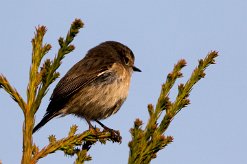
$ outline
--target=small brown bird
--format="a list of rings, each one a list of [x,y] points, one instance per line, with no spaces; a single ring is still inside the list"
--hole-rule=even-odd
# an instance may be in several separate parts
[[[102,124],[99,120],[105,119],[118,111],[123,103],[127,98],[129,89],[131,76],[133,71],[141,72],[141,70],[134,66],[134,62],[135,58],[133,52],[126,46],[118,42],[112,41],[106,41],[88,51],[85,57],[72,67],[60,81],[55,88],[51,97],[46,113],[41,121],[37,124],[33,130],[33,134],[40,128],[53,118],[57,116],[64,116],[70,114],[84,118],[89,125],[89,129],[93,127],[90,121],[95,121],[106,129],[110,129]]]

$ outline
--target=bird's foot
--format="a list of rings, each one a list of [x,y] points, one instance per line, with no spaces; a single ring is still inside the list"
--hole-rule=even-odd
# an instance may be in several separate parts
[[[106,131],[111,133],[112,139],[116,142],[122,143],[120,142],[122,142],[122,138],[120,134],[119,130],[115,130],[107,127],[106,128],[105,127],[103,131]]]
[[[117,130],[116,130],[109,128],[100,122],[101,121],[96,120],[95,121],[101,125],[104,129],[103,131],[110,132],[112,137],[113,141],[121,143],[122,139],[122,138],[119,131]]]

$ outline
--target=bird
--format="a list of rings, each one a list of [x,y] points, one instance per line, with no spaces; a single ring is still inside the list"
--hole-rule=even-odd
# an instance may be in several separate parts
[[[80,118],[85,119],[89,126],[89,129],[94,128],[91,123],[91,121],[95,121],[105,129],[112,130],[99,121],[109,117],[119,111],[120,108],[125,101],[128,95],[132,73],[135,71],[140,72],[142,71],[134,65],[135,57],[131,49],[119,42],[115,41],[106,41],[89,50],[83,59],[76,63],[61,79],[56,86],[50,98],[50,101],[45,114],[39,123],[34,127],[33,132],[34,133],[52,119],[58,116],[74,115]]]

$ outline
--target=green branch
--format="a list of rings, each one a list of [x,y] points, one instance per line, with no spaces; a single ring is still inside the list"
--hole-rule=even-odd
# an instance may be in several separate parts
[[[173,71],[168,74],[166,81],[162,86],[160,95],[155,108],[150,104],[148,108],[149,115],[150,117],[146,126],[144,130],[142,130],[142,122],[139,118],[135,121],[134,126],[131,130],[132,139],[129,143],[130,150],[129,157],[129,164],[143,164],[150,163],[151,160],[156,157],[157,152],[162,149],[174,140],[171,136],[165,136],[164,134],[173,119],[180,110],[190,104],[190,100],[188,98],[193,86],[202,78],[205,77],[205,69],[211,64],[215,64],[215,59],[218,55],[218,53],[214,51],[209,53],[205,59],[200,59],[197,68],[193,72],[191,76],[187,82],[178,86],[178,94],[175,101],[171,102],[169,97],[169,93],[178,78],[182,77],[181,69],[186,65],[186,60],[180,60],[174,67]],[[166,113],[160,123],[158,123],[158,120],[164,111]]]
[[[5,76],[1,75],[0,76],[0,88],[3,88],[11,97],[15,102],[17,102],[20,107],[23,111],[26,109],[26,104],[22,97],[20,95],[15,88],[12,87],[8,81]]]
[[[190,101],[188,98],[191,91],[193,87],[200,79],[205,77],[205,69],[211,64],[215,64],[215,59],[218,55],[219,54],[215,51],[211,52],[210,52],[204,60],[203,59],[199,60],[199,63],[197,67],[193,72],[189,80],[184,84],[180,84],[178,87],[178,94],[175,101],[167,108],[166,113],[162,121],[161,122],[159,129],[159,133],[161,134],[165,132],[165,131],[168,127],[170,123],[174,117],[180,110],[188,105],[189,105]]]
[[[38,85],[40,84],[41,80],[41,76],[39,72],[38,71],[40,64],[41,61],[44,56],[51,48],[52,47],[48,44],[43,46],[43,38],[46,32],[46,30],[45,26],[38,26],[40,27],[36,28],[36,31],[34,39],[32,39],[32,48],[33,46],[32,53],[32,61],[29,73],[29,83],[27,89],[27,103],[28,107],[26,112],[29,112],[33,107],[37,92]]]
[[[87,151],[89,150],[92,145],[99,141],[100,143],[105,144],[107,140],[114,142],[121,142],[121,140],[119,140],[111,133],[107,131],[99,131],[99,129],[91,130],[86,131],[80,134],[74,134],[77,130],[77,126],[75,125],[71,127],[69,134],[67,137],[59,140],[56,140],[55,136],[53,135],[49,137],[49,141],[50,141],[49,145],[48,145],[41,150],[39,150],[37,146],[34,145],[33,150],[33,157],[30,163],[35,163],[40,159],[54,152],[59,150],[63,151],[66,155],[68,155],[72,156],[76,154],[78,156],[77,158],[77,162],[81,161],[90,160],[91,160],[91,157],[87,155]],[[81,145],[81,148],[77,147]]]

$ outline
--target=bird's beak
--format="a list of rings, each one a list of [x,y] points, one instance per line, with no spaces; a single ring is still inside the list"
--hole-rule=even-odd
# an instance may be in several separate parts
[[[134,66],[133,67],[133,71],[140,72],[142,71],[138,68]]]

